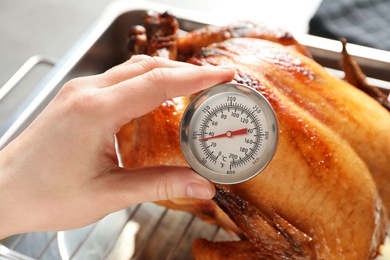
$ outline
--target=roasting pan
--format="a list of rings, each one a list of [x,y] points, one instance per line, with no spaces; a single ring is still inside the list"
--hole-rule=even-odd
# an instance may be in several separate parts
[[[0,259],[4,256],[10,259],[128,259],[132,257],[136,259],[191,259],[191,243],[195,238],[202,237],[212,240],[234,240],[238,238],[215,226],[207,224],[188,213],[169,210],[150,203],[136,205],[110,215],[99,222],[77,230],[58,232],[27,233],[13,236],[0,241]],[[75,77],[100,73],[124,61],[129,58],[126,49],[126,39],[129,26],[141,24],[143,12],[150,10],[161,12],[170,10],[177,16],[182,30],[189,31],[207,24],[222,25],[234,21],[224,17],[177,8],[149,2],[133,0],[134,1],[117,1],[109,5],[98,21],[70,51],[59,61],[49,57],[33,56],[0,90],[0,111],[8,111],[8,113],[0,113],[0,148],[4,146],[24,130],[56,94],[65,82]],[[382,88],[386,94],[390,94],[390,52],[349,44],[347,49],[360,65],[368,77],[369,82]],[[315,60],[342,78],[343,74],[339,69],[341,43],[331,40],[308,35],[295,35],[298,41],[308,47]],[[36,88],[27,93],[20,102],[10,102],[15,91],[18,91],[18,83],[30,69],[41,64],[47,64],[53,67]]]

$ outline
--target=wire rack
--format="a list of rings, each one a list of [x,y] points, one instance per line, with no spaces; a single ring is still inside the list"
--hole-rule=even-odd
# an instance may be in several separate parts
[[[151,203],[143,203],[112,214],[101,221],[77,230],[62,232],[28,233],[6,238],[0,248],[0,258],[9,259],[125,259],[192,259],[191,250],[191,244],[197,238],[202,237],[214,241],[235,240],[239,239],[236,235],[229,233],[217,226],[211,225],[188,213],[179,211],[170,210]],[[32,246],[30,241],[40,241]]]

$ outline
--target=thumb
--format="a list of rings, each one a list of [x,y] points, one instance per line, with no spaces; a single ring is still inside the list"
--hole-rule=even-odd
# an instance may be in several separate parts
[[[187,198],[210,199],[215,195],[215,188],[212,183],[199,175],[189,168],[176,166],[156,166],[154,167],[148,167],[133,169],[118,168],[116,171],[106,175],[102,180],[104,182],[105,190],[109,189],[108,193],[113,200],[111,205],[119,209],[140,203],[163,200],[170,200],[180,198]]]

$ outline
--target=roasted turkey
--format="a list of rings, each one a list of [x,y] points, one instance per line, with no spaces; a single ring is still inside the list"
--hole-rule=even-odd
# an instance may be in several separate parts
[[[207,26],[180,36],[177,33],[178,24],[172,15],[147,13],[143,25],[130,29],[129,50],[131,55],[141,53],[182,60],[201,66],[208,64],[216,66],[222,65],[236,68],[235,81],[255,88],[267,98],[276,112],[279,124],[279,143],[275,156],[267,168],[258,176],[244,183],[232,185],[218,185],[214,200],[204,200],[186,199],[156,202],[167,207],[188,211],[209,222],[217,224],[240,235],[242,241],[216,242],[199,239],[193,243],[193,254],[196,259],[374,259],[387,234],[387,213],[390,209],[390,114],[380,103],[347,82],[330,74],[312,59],[308,51],[294,39],[292,35],[284,31],[245,21],[221,27]],[[191,97],[182,97],[167,101],[154,111],[125,125],[117,135],[123,166],[130,168],[154,165],[187,165],[181,152],[179,141],[179,125],[182,114]]]

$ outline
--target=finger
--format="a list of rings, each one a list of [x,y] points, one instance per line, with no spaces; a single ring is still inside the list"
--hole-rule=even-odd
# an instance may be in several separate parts
[[[175,61],[160,57],[153,57],[145,55],[134,55],[127,61],[108,70],[102,74],[97,76],[97,80],[95,80],[99,82],[99,87],[107,87],[143,74],[156,68],[172,68],[194,66],[187,63]]]
[[[187,167],[171,166],[157,166],[155,167],[150,167],[134,169],[127,169],[121,168],[105,176],[99,180],[98,190],[97,194],[101,194],[102,200],[99,199],[100,202],[104,201],[110,205],[114,205],[113,211],[139,203],[166,200],[170,200],[180,198],[187,198],[210,199],[215,195],[215,188],[213,184],[196,173]]]
[[[193,66],[176,68],[160,68],[154,69],[142,75],[120,83],[108,89],[106,94],[109,99],[114,101],[109,102],[111,107],[110,113],[118,116],[119,124],[124,124],[132,119],[143,115],[151,111],[170,98],[192,94],[222,82],[227,82],[232,80],[234,76],[234,71],[230,69],[213,66]]]

